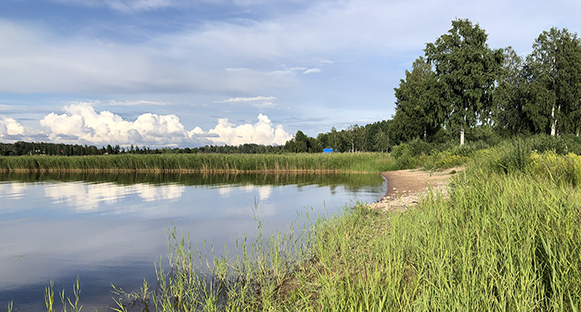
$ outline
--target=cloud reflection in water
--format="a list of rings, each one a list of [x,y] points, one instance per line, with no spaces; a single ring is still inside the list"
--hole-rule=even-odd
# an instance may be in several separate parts
[[[153,185],[145,184],[123,185],[118,185],[111,183],[104,183],[88,184],[81,182],[67,182],[63,183],[57,183],[45,188],[45,195],[49,198],[56,204],[65,204],[73,208],[79,212],[100,210],[102,202],[109,206],[118,203],[121,199],[134,194],[138,196],[145,202],[152,202],[162,200],[176,200],[180,198],[185,190],[185,186],[179,185]]]

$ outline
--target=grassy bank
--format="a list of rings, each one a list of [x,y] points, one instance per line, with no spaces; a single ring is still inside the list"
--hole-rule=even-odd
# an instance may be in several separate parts
[[[343,154],[203,154],[181,154],[137,155],[130,154],[120,155],[80,156],[61,157],[57,156],[28,156],[0,157],[0,171],[66,171],[105,172],[109,171],[142,172],[248,172],[252,171],[325,172],[377,172],[393,170],[396,164],[389,155],[382,153],[345,153]]]
[[[243,246],[244,256],[215,260],[209,278],[196,281],[191,272],[202,271],[203,267],[192,264],[192,253],[185,248],[188,242],[173,238],[169,271],[158,270],[160,288],[148,294],[133,295],[133,304],[148,296],[151,310],[166,311],[181,311],[191,308],[208,311],[381,311],[391,310],[412,311],[578,311],[581,304],[581,191],[578,178],[581,173],[581,157],[572,154],[561,156],[551,153],[532,153],[527,142],[517,141],[492,150],[481,150],[465,171],[452,179],[448,198],[434,194],[423,199],[418,208],[402,213],[382,213],[361,207],[345,210],[342,215],[320,218],[306,218],[306,224],[257,242],[250,247]]]

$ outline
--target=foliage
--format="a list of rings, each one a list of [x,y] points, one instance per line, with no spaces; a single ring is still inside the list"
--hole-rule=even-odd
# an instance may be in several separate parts
[[[531,117],[535,123],[536,128],[542,131],[549,129],[552,136],[558,133],[578,133],[581,125],[580,119],[581,115],[581,43],[576,34],[572,34],[566,29],[552,28],[548,31],[543,31],[535,41],[533,45],[533,51],[527,59],[530,78],[530,102],[528,106]]]
[[[452,22],[452,29],[437,39],[435,43],[427,43],[425,50],[427,61],[435,66],[436,72],[445,94],[444,100],[450,104],[448,122],[460,126],[461,145],[464,144],[464,129],[472,127],[478,122],[487,123],[491,104],[491,94],[497,74],[503,59],[502,50],[491,50],[486,43],[487,35],[484,30],[480,28],[478,24],[474,25],[468,20],[459,19]]]
[[[525,63],[522,57],[521,58],[511,46],[504,49],[504,63],[497,80],[498,85],[493,93],[494,105],[492,108],[492,114],[497,130],[508,135],[515,135],[521,133],[526,133],[534,131],[531,119],[527,111],[527,99],[528,81],[525,70]]]
[[[441,91],[443,86],[434,72],[431,67],[422,56],[413,63],[411,72],[406,70],[406,80],[401,79],[399,88],[394,88],[396,100],[395,107],[396,113],[391,124],[391,130],[394,134],[396,142],[404,142],[409,141],[417,137],[427,138],[428,135],[432,135],[440,129],[444,120],[448,113],[447,108],[442,101],[444,100],[444,96]]]
[[[138,146],[132,145],[126,148],[118,145],[113,146],[109,145],[99,148],[95,146],[62,144],[55,143],[35,142],[26,142],[21,141],[13,143],[0,143],[0,156],[44,155],[57,156],[76,156],[99,155],[138,154],[166,154],[171,153],[175,154],[206,153],[235,154],[253,154],[280,153],[282,150],[282,146],[269,146],[254,144],[244,144],[237,146],[224,145],[220,146],[209,146],[190,148],[168,148],[168,147],[152,149],[144,146],[141,150]]]
[[[530,156],[531,170],[535,176],[542,176],[546,179],[558,185],[566,185],[581,186],[581,156],[570,153],[566,155],[561,156],[551,151],[552,152],[540,153],[535,152]]]

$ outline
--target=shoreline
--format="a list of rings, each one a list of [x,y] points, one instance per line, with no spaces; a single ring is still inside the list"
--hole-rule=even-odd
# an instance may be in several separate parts
[[[456,172],[462,171],[464,167],[455,167],[435,172],[418,169],[412,169],[382,172],[381,175],[386,179],[387,185],[386,193],[378,202],[367,205],[372,209],[383,211],[398,211],[402,212],[419,203],[420,198],[428,193],[430,189],[440,191],[445,194],[449,178],[453,176]]]

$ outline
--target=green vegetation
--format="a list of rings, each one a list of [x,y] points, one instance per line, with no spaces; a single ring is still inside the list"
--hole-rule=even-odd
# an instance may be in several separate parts
[[[577,311],[581,304],[581,157],[569,151],[579,152],[580,146],[576,137],[537,136],[532,138],[503,141],[490,148],[484,142],[445,146],[434,145],[418,139],[394,149],[396,163],[406,155],[420,159],[418,164],[433,164],[461,157],[468,168],[452,177],[446,198],[438,193],[422,198],[419,207],[402,213],[372,211],[362,206],[344,210],[341,215],[321,216],[306,213],[286,229],[263,237],[259,219],[256,242],[241,239],[233,249],[226,249],[225,256],[215,257],[213,247],[192,248],[186,236],[171,231],[167,261],[156,263],[157,281],[153,287],[146,280],[140,293],[128,293],[114,287],[116,310],[169,311],[201,310],[208,311],[380,311],[388,309],[407,310],[550,310]],[[63,305],[71,309],[79,306],[80,289],[73,287],[74,300],[69,301],[61,292]],[[368,154],[315,155],[299,154],[291,157],[345,157],[350,156],[373,157]],[[55,310],[53,290],[49,287],[46,292],[47,308]],[[39,157],[61,159],[76,159],[72,157]]]
[[[138,171],[161,172],[244,172],[248,171],[329,172],[377,172],[393,170],[396,163],[386,154],[370,153],[354,153],[350,154],[241,154],[181,154],[137,155],[130,154],[118,155],[57,157],[53,156],[34,156],[0,157],[0,170],[8,171],[12,170],[69,171]]]
[[[51,143],[41,142],[27,142],[19,141],[14,143],[0,143],[0,156],[44,155],[57,156],[77,156],[100,155],[139,154],[159,154],[178,153],[195,154],[200,153],[241,154],[253,154],[280,153],[282,150],[282,146],[267,146],[250,143],[237,146],[226,145],[216,146],[212,145],[208,146],[189,148],[172,148],[166,147],[160,148],[140,147],[132,145],[125,147],[107,145],[102,147],[74,144]]]
[[[130,294],[114,287],[118,311],[140,310],[145,311],[402,311],[466,310],[486,311],[578,311],[581,305],[581,156],[570,153],[543,152],[533,151],[534,140],[517,139],[492,148],[475,150],[465,171],[455,174],[450,183],[447,196],[433,192],[422,199],[418,207],[402,213],[374,211],[362,206],[344,210],[341,215],[317,216],[307,213],[299,215],[298,222],[281,231],[263,238],[261,224],[257,219],[257,240],[252,243],[242,240],[225,257],[213,257],[213,248],[191,249],[187,236],[170,231],[168,250],[168,265],[156,264],[157,286],[152,288],[146,281],[140,292]]]

